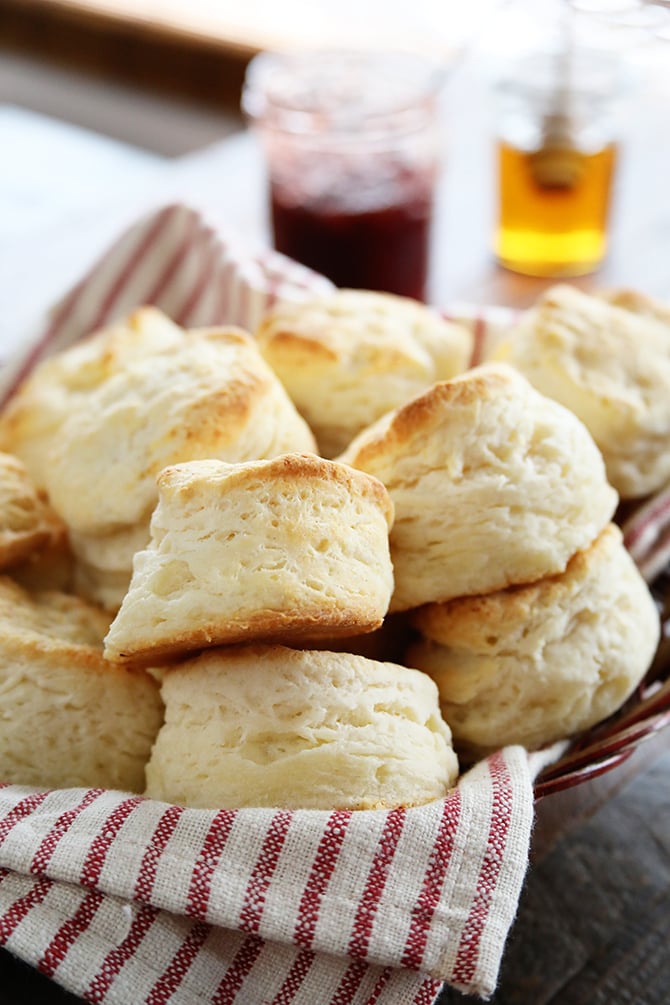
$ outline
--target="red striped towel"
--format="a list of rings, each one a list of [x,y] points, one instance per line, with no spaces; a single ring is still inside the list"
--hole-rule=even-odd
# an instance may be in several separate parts
[[[527,863],[533,808],[532,778],[540,760],[513,746],[473,767],[444,800],[408,810],[348,812],[245,810],[213,812],[187,809],[117,792],[98,790],[35,791],[15,786],[0,787],[0,943],[86,1001],[123,1005],[211,1005],[430,1005],[444,982],[484,997],[494,990],[506,938],[515,914]],[[186,206],[170,206],[133,226],[55,308],[42,335],[4,369],[0,397],[5,401],[21,378],[41,359],[143,303],[154,303],[185,327],[232,322],[252,329],[272,300],[332,287],[326,280],[272,252],[248,258]],[[502,319],[468,316],[476,332],[476,361],[486,356],[486,339],[495,336]]]
[[[533,805],[528,758],[520,748],[510,748],[477,765],[445,800],[409,810],[352,812],[246,810],[216,812],[191,810],[117,792],[97,790],[67,790],[38,793],[12,785],[0,791],[0,940],[12,951],[88,1001],[136,1005],[140,1003],[272,1003],[352,1005],[431,1003],[444,982],[485,995],[493,990],[506,935],[513,919],[526,864]]]

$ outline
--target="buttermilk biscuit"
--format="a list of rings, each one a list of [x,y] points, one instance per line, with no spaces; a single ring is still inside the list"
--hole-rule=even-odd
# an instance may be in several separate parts
[[[48,504],[43,492],[37,490],[29,476],[25,466],[17,457],[0,452],[0,569],[4,570],[27,559],[32,554],[46,547],[62,529],[62,525]]]
[[[144,769],[163,717],[158,685],[148,674],[131,672],[104,661],[101,642],[110,619],[97,609],[76,598],[53,591],[30,595],[6,577],[0,577],[0,776],[3,781],[43,787],[97,786],[142,791],[144,787]]]
[[[184,332],[154,307],[144,307],[135,311],[126,318],[40,363],[18,390],[0,416],[0,448],[19,455],[38,486],[45,487],[45,474],[51,462],[51,451],[59,440],[62,424],[71,412],[85,407],[90,394],[121,370],[127,362],[143,360],[155,353],[175,350],[184,342]]]
[[[580,417],[590,430],[603,455],[609,479],[623,498],[637,498],[654,492],[670,479],[670,393],[670,325],[662,307],[641,297],[624,292],[592,297],[568,286],[558,286],[547,292],[497,350],[496,355],[518,368],[538,390],[562,403]]]
[[[153,662],[157,656],[177,654],[208,646],[256,639],[297,641],[362,633],[380,627],[394,586],[388,539],[393,509],[385,488],[375,479],[314,455],[289,454],[272,460],[233,465],[214,460],[185,463],[167,469],[158,477],[159,502],[151,521],[151,544],[136,555],[130,588],[106,638],[105,651],[109,659]]]
[[[417,671],[348,654],[287,649],[282,646],[253,646],[213,650],[166,673],[161,691],[166,705],[166,721],[158,736],[147,771],[147,793],[150,797],[198,808],[261,806],[318,809],[371,809],[417,805],[443,797],[456,780],[459,767],[451,746],[451,733],[439,714],[437,691],[429,677]]]
[[[564,574],[486,596],[457,599],[443,605],[430,605],[414,614],[414,622],[423,638],[408,649],[405,662],[430,674],[438,685],[443,715],[450,724],[457,749],[474,759],[507,744],[521,744],[532,750],[592,726],[615,711],[627,699],[648,669],[659,640],[659,617],[650,593],[622,542],[620,529],[610,524],[589,549],[574,556]]]
[[[344,290],[306,301],[279,304],[265,317],[256,334],[262,353],[315,433],[321,454],[331,458],[343,450],[358,432],[389,410],[400,405],[436,381],[450,378],[468,368],[472,350],[472,335],[465,327],[446,321],[417,301],[382,293]]]
[[[75,413],[64,421],[45,483],[54,507],[77,534],[97,535],[146,522],[156,502],[156,477],[165,466],[187,460],[214,457],[234,462],[269,457],[291,450],[314,450],[313,436],[249,336],[237,329],[184,332],[180,346],[139,360],[121,361],[120,369],[89,392],[86,408],[76,408]]]
[[[616,492],[606,482],[603,461],[586,427],[569,411],[535,391],[522,376],[507,366],[489,364],[472,370],[450,382],[439,383],[360,434],[339,459],[373,475],[385,484],[395,505],[395,521],[390,535],[395,581],[391,610],[403,610],[464,595],[484,593],[563,571],[574,552],[589,545],[609,521],[617,504]]]

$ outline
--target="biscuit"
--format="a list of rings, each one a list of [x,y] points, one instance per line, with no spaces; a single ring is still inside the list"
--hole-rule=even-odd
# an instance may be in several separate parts
[[[65,420],[46,481],[52,504],[70,527],[79,534],[102,534],[147,521],[156,501],[156,477],[165,466],[187,460],[205,458],[241,461],[274,456],[289,450],[313,450],[314,438],[249,336],[238,329],[187,332],[174,352],[157,353],[138,361],[128,361],[109,379],[92,390],[86,408]]]
[[[20,455],[37,487],[45,488],[45,475],[51,461],[51,451],[58,443],[62,425],[66,418],[80,407],[85,408],[89,395],[120,371],[127,361],[137,361],[157,353],[176,349],[183,343],[184,333],[160,311],[152,307],[143,307],[123,319],[43,361],[35,367],[0,415],[0,449]]]
[[[30,478],[25,466],[18,458],[6,453],[0,453],[0,569],[5,570],[28,559],[30,555],[46,547],[64,528],[48,504],[43,493],[37,490]]]
[[[659,638],[659,615],[646,585],[623,544],[619,528],[609,525],[590,548],[574,556],[564,574],[485,596],[455,599],[446,604],[430,605],[413,614],[413,620],[423,639],[408,648],[404,662],[432,675],[439,688],[442,712],[453,732],[456,749],[470,760],[509,744],[521,744],[532,750],[590,727],[618,709],[634,690],[651,663]]]
[[[538,390],[563,404],[577,414],[590,430],[603,455],[609,480],[623,499],[644,497],[662,487],[670,478],[670,452],[667,448],[670,432],[670,328],[662,306],[642,296],[623,291],[592,297],[574,288],[561,285],[546,292],[494,354],[519,369]]]
[[[330,458],[343,451],[357,433],[389,410],[395,408],[439,380],[451,378],[468,367],[472,349],[472,335],[465,327],[445,320],[429,308],[408,298],[366,291],[341,290],[329,295],[294,303],[279,303],[264,319],[255,334],[262,352],[317,437],[320,453]]]
[[[105,651],[109,659],[150,661],[204,647],[257,639],[298,641],[363,633],[379,627],[387,611],[393,584],[388,535],[393,509],[385,488],[375,479],[340,464],[311,455],[289,454],[270,460],[234,465],[215,460],[191,462],[165,469],[158,478],[159,502],[151,521],[151,544],[136,555],[130,588],[106,638]]]
[[[391,533],[391,551],[396,585],[390,610],[399,611],[460,596],[490,592],[564,570],[571,555],[590,544],[613,516],[617,501],[616,492],[607,484],[602,457],[585,427],[571,412],[535,391],[517,371],[499,364],[487,364],[433,387],[361,433],[339,459],[375,476],[386,485],[395,507],[395,519]]]
[[[78,786],[116,788],[138,792],[144,789],[144,769],[164,715],[157,684],[147,673],[126,671],[103,660],[102,641],[110,619],[97,609],[76,598],[57,592],[29,594],[7,577],[0,577],[0,689],[3,695],[0,710],[0,778],[6,782],[50,788]]]
[[[375,809],[416,805],[442,798],[457,779],[458,767],[448,728],[440,716],[436,687],[427,675],[390,663],[380,663],[349,654],[314,651],[296,651],[280,646],[253,645],[213,650],[166,672],[162,689],[167,714],[147,768],[147,796],[197,808],[274,807],[317,809]]]

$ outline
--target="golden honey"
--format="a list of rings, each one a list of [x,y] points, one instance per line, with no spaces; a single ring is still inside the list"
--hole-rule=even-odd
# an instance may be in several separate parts
[[[499,213],[494,250],[500,263],[510,269],[527,275],[560,277],[579,275],[594,271],[606,253],[608,213],[612,181],[616,158],[616,144],[610,144],[593,153],[586,153],[564,146],[544,146],[535,151],[520,150],[500,140],[498,147],[499,193]]]

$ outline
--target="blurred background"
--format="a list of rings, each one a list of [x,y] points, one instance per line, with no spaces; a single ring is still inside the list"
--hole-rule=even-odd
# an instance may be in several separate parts
[[[262,49],[334,46],[379,49],[398,48],[431,55],[445,69],[441,109],[443,169],[436,213],[438,235],[429,297],[434,303],[525,304],[537,296],[538,284],[500,269],[499,226],[501,183],[499,178],[500,76],[524,52],[541,52],[564,36],[567,10],[580,44],[617,54],[626,69],[619,96],[626,107],[617,137],[617,169],[608,199],[610,242],[602,282],[624,282],[661,297],[670,289],[670,278],[658,246],[670,236],[670,193],[666,184],[670,155],[667,109],[670,101],[670,3],[635,0],[427,0],[223,0],[0,0],[0,252],[4,268],[0,296],[13,307],[0,323],[0,343],[25,331],[38,306],[47,305],[74,281],[88,261],[141,207],[143,194],[157,191],[157,179],[173,178],[164,193],[198,203],[254,240],[269,240],[261,167],[240,110],[241,89],[249,60]]]
[[[246,0],[243,4],[226,0],[0,0],[0,100],[52,115],[163,154],[175,155],[217,138],[238,123],[239,92],[246,63],[255,52],[265,48],[301,46],[340,46],[412,49],[437,54],[449,64],[468,55],[485,61],[502,56],[550,31],[561,7],[571,7],[591,22],[592,32],[622,49],[643,48],[646,68],[654,61],[660,71],[669,58],[664,43],[670,36],[668,4],[631,0],[471,0],[466,4],[449,0],[303,0]]]

